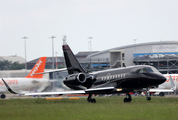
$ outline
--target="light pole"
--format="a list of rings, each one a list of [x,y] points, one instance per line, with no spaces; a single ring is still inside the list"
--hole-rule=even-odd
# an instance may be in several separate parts
[[[138,39],[132,39],[134,40],[135,48],[135,54],[136,52],[136,40]]]
[[[91,39],[93,39],[93,37],[89,37],[87,38],[91,40],[87,43],[90,43],[90,55],[92,52],[92,44]]]
[[[57,37],[53,36],[49,38],[52,39],[52,57],[53,65],[52,66],[54,70],[54,43],[53,39]]]
[[[92,44],[91,39],[93,39],[93,37],[89,37],[87,38],[91,40],[87,43],[90,43],[90,56],[92,53]],[[92,62],[91,64],[92,59],[91,61],[91,55],[90,57],[90,68],[92,68]],[[89,45],[88,46],[89,48]]]
[[[21,38],[24,39],[25,52],[25,72],[27,72],[27,68],[26,57],[26,39],[27,39],[29,38],[25,36]]]
[[[138,39],[132,39],[134,40],[135,47],[135,51],[134,54],[135,52],[134,58],[136,58],[136,40]],[[137,59],[137,63],[136,63],[138,66],[138,57]]]
[[[58,67],[57,60],[57,56],[58,52],[56,50],[55,54],[56,52],[56,70]]]

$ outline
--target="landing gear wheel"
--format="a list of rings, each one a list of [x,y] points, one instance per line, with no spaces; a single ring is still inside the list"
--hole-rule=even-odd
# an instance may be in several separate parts
[[[124,98],[124,102],[131,102],[132,99],[130,98]]]
[[[86,100],[91,103],[96,103],[96,100],[94,98],[92,99]]]
[[[127,102],[127,98],[124,98],[124,102]]]
[[[160,96],[162,97],[166,94],[164,92],[160,92],[159,95]]]
[[[5,94],[1,94],[1,99],[5,99],[6,95]]]
[[[151,100],[151,97],[148,97],[145,99],[150,100]]]
[[[132,98],[130,94],[128,93],[126,93],[126,98],[124,98],[124,102],[131,102]]]
[[[93,103],[96,103],[96,101],[93,97],[93,101],[92,99]]]
[[[92,99],[92,93],[90,93],[87,99],[88,102],[91,103],[96,103],[96,101],[93,97]]]

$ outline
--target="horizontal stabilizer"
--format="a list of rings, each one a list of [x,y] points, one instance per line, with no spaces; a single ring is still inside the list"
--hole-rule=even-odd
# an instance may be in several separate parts
[[[150,89],[149,92],[173,92],[173,90],[171,89]]]
[[[68,68],[65,68],[61,69],[57,69],[48,71],[37,73],[33,74],[36,75],[49,73],[56,72],[66,71],[67,69]]]

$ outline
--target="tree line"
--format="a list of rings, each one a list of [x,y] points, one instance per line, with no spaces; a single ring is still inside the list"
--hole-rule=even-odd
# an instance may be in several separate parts
[[[19,62],[16,62],[12,63],[12,61],[4,60],[5,61],[0,61],[0,70],[17,70],[24,69],[25,68],[25,64],[19,64]]]

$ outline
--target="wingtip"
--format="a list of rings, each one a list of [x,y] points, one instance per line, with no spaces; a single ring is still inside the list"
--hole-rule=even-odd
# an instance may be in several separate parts
[[[13,94],[21,94],[17,92],[16,92],[10,88],[3,78],[1,78],[5,85],[8,91]]]

